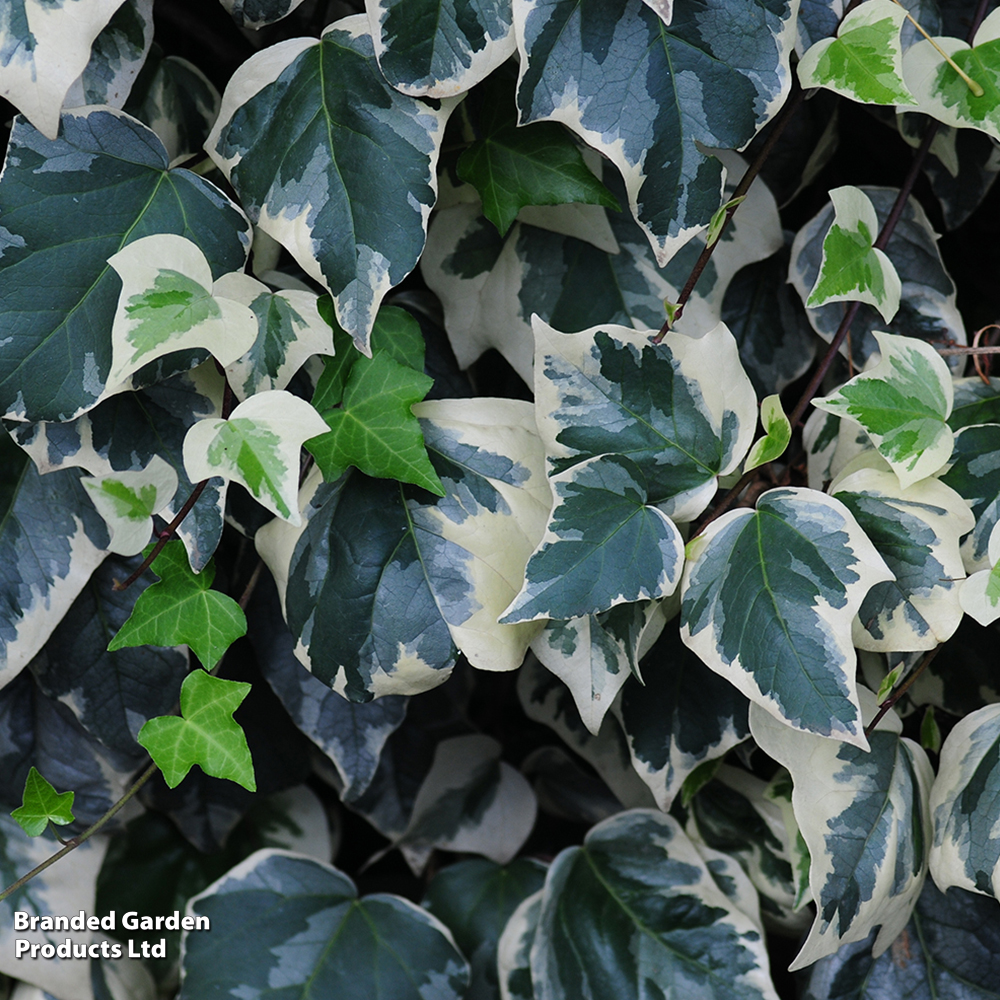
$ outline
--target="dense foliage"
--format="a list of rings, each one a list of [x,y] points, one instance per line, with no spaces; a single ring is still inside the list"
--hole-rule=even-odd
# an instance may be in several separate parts
[[[1000,8],[953,0],[295,0],[8,0],[0,6],[0,91],[8,124],[0,197],[0,699],[0,989],[17,1000],[311,996],[397,1000],[1000,998],[1000,380],[988,374],[999,327],[994,180],[1000,171]],[[105,922],[62,929],[44,918],[82,913]]]

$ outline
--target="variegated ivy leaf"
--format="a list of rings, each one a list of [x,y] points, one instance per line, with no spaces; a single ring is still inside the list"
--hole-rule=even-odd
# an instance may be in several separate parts
[[[1000,550],[1000,525],[996,525],[991,533],[988,548],[988,558],[992,568],[982,570],[973,574],[962,584],[959,592],[961,608],[981,625],[987,626],[1000,617]]]
[[[944,891],[953,886],[1000,898],[1000,842],[996,836],[997,804],[1000,799],[1000,705],[988,705],[962,718],[954,727],[942,746],[938,774],[931,793],[930,808],[934,824],[934,840],[930,852],[931,873],[938,888]]]
[[[430,458],[446,492],[440,500],[397,482],[370,479],[353,470],[335,484],[321,484],[317,475],[306,480],[300,498],[306,522],[297,530],[277,521],[257,532],[256,544],[282,589],[286,618],[297,643],[296,655],[318,678],[356,702],[387,694],[414,694],[444,682],[454,665],[457,645],[476,668],[495,670],[516,670],[541,625],[499,625],[496,620],[520,587],[527,559],[543,532],[550,502],[543,457],[530,404],[518,400],[482,399],[423,402],[417,410]]]
[[[433,763],[416,796],[409,825],[398,845],[418,852],[423,863],[416,866],[419,875],[429,857],[429,848],[480,855],[501,864],[509,864],[517,854],[534,827],[537,810],[535,795],[524,776],[509,764],[500,760],[502,746],[495,740],[480,733],[443,740],[436,748]]]
[[[991,378],[985,383],[978,375],[953,380],[954,403],[948,420],[949,426],[956,432],[964,427],[976,424],[1000,423],[1000,379]]]
[[[113,473],[98,477],[84,477],[81,482],[88,492],[95,507],[107,523],[111,537],[108,550],[119,555],[130,556],[139,553],[149,541],[153,528],[152,515],[159,513],[174,497],[178,483],[177,472],[159,455],[153,457],[145,468],[137,471]]]
[[[273,291],[241,271],[222,276],[212,289],[215,295],[242,303],[249,308],[255,318],[256,338],[248,350],[226,366],[226,373],[238,399],[245,400],[256,393],[272,390],[283,390],[306,361],[314,354],[334,355],[333,330],[320,314],[317,294],[308,291],[294,290]]]
[[[645,477],[646,501],[680,523],[695,518],[715,494],[717,477],[735,470],[749,445],[756,425],[756,402],[751,385],[739,362],[736,344],[728,330],[721,324],[698,340],[679,334],[668,334],[660,345],[653,345],[646,334],[616,326],[594,327],[576,334],[562,334],[536,318],[533,323],[536,342],[535,381],[536,420],[546,451],[551,476],[559,475],[601,455],[626,457]]]
[[[870,0],[865,4],[854,9],[840,22],[836,38],[822,39],[810,47],[796,67],[802,88],[825,87],[861,103],[889,105],[904,105],[917,103],[903,81],[903,55],[900,33],[906,18],[906,8],[892,0]]]
[[[251,219],[291,252],[308,274],[324,285],[333,296],[338,321],[365,354],[370,353],[369,339],[378,306],[385,293],[411,271],[423,250],[427,220],[436,197],[436,160],[451,102],[437,108],[391,89],[378,70],[365,14],[341,19],[325,29],[321,39],[301,38],[282,42],[251,57],[233,75],[223,97],[223,106],[205,147],[235,187]],[[286,132],[290,119],[307,123],[290,142]],[[284,149],[279,163],[272,154],[277,147]],[[371,109],[360,119],[358,108]]]
[[[500,618],[500,622],[513,623],[543,619],[566,619],[596,614],[622,604],[665,597],[674,592],[679,582],[683,563],[684,540],[674,522],[652,503],[644,473],[628,456],[612,454],[594,457],[549,478],[555,500],[545,534],[526,565],[524,586]]]
[[[1000,140],[1000,20],[1000,13],[994,11],[981,23],[971,46],[959,38],[939,36],[934,41],[984,92],[978,96],[945,60],[929,41],[920,41],[905,54],[903,68],[906,81],[921,111],[955,128],[977,128]]]
[[[0,604],[0,688],[7,684],[40,650],[106,555],[108,532],[81,485],[79,471],[68,469],[41,476],[33,462],[16,446],[7,433],[0,434],[0,480],[6,485],[0,502],[0,590],[7,596]]]
[[[975,527],[962,542],[962,553],[965,566],[968,573],[990,568],[989,543],[993,530],[1000,521],[1000,464],[992,458],[1000,451],[1000,424],[987,423],[963,427],[954,435],[954,449],[940,478],[942,482],[951,487],[967,501],[976,520]]]
[[[746,873],[760,896],[760,910],[766,926],[778,928],[797,935],[807,927],[812,914],[796,913],[795,887],[788,833],[779,807],[768,799],[766,782],[741,769],[723,765],[714,778],[699,791],[690,802],[685,830],[697,846],[702,843],[735,859]]]
[[[906,202],[901,216],[885,249],[902,284],[899,311],[888,326],[873,310],[859,309],[850,330],[850,355],[857,370],[863,370],[869,357],[879,349],[872,332],[876,329],[935,342],[966,343],[965,325],[956,305],[956,288],[943,263],[937,243],[938,237],[919,202],[911,197]],[[797,233],[793,242],[788,277],[804,304],[819,279],[825,238],[833,225],[834,205],[829,203]],[[826,305],[806,310],[809,321],[820,336],[830,343],[843,318],[844,306],[836,300]],[[895,188],[863,187],[875,210],[879,227],[885,223],[899,192]]]
[[[497,970],[501,1000],[537,1000],[531,978],[530,956],[541,911],[543,891],[539,890],[526,898],[517,906],[504,928],[497,945]]]
[[[945,1000],[996,1000],[1000,995],[1000,952],[996,944],[1000,930],[1000,912],[995,901],[956,888],[943,894],[928,880],[916,904],[911,920],[890,949],[875,959],[871,946],[874,933],[864,940],[843,946],[836,954],[823,959],[810,969],[801,1000]]]
[[[873,246],[879,231],[875,209],[865,193],[856,187],[842,186],[829,191],[835,214],[834,221],[823,240],[823,253],[818,275],[805,304],[813,308],[838,301],[859,301],[875,306],[888,324],[900,308],[901,282],[891,260],[883,251]]]
[[[704,245],[703,233],[690,240],[661,270],[645,235],[628,213],[607,213],[593,206],[570,205],[525,208],[504,240],[475,204],[462,203],[436,213],[421,262],[422,275],[444,304],[446,329],[460,365],[465,368],[491,347],[497,348],[527,383],[531,384],[533,350],[532,313],[562,332],[579,332],[600,323],[614,323],[645,330],[660,328],[664,319],[663,300],[675,301]],[[758,177],[717,246],[676,327],[679,331],[697,337],[720,322],[723,297],[732,278],[745,265],[771,256],[783,243],[775,198]],[[717,153],[731,173],[725,191],[741,177],[747,165],[732,151]],[[620,177],[608,163],[601,173],[606,186],[620,202],[626,197]],[[595,209],[600,215],[587,217],[583,226],[569,225],[584,208]]]
[[[201,149],[218,115],[221,103],[221,96],[215,86],[201,70],[183,58],[173,55],[166,56],[159,46],[154,44],[138,81],[125,107],[128,112],[147,124],[156,133],[163,143],[171,162],[183,157],[193,155]]]
[[[636,810],[615,816],[591,829],[582,846],[565,849],[551,865],[542,894],[542,902],[530,958],[531,976],[536,1000],[565,1000],[582,996],[605,997],[635,994],[636,989],[722,1000],[776,999],[762,935],[753,917],[746,914],[720,889],[708,864],[674,819],[652,810]]]
[[[845,473],[848,468],[855,470],[860,467],[881,468],[888,471],[890,467],[878,454],[869,436],[861,426],[853,421],[816,409],[807,421],[803,433],[803,441],[806,447],[808,467],[808,484],[811,489],[823,490],[835,479]]]
[[[425,910],[398,896],[378,894],[359,899],[354,882],[332,866],[286,851],[267,849],[256,852],[190,901],[189,912],[210,919],[212,934],[186,934],[183,955],[183,995],[190,998],[212,990],[228,996],[261,996],[276,989],[301,996],[321,989],[324,995],[349,1000],[380,997],[407,1000],[463,1000],[469,981],[469,967],[446,927]]]
[[[264,26],[275,22],[289,15],[301,4],[304,0],[220,0],[223,6],[230,14],[238,25],[245,28],[258,29]]]
[[[91,962],[90,957],[74,961],[25,961],[23,957],[15,959],[15,939],[23,939],[38,945],[63,946],[68,936],[76,945],[88,945],[92,939],[91,932],[36,930],[15,931],[14,912],[23,911],[39,915],[71,915],[83,910],[88,914],[94,913],[97,877],[107,851],[108,839],[101,833],[85,841],[59,863],[42,872],[0,904],[0,974],[18,978],[65,1000],[95,1000],[91,979]],[[53,836],[30,838],[4,811],[0,809],[0,879],[6,887],[50,857],[60,847]]]
[[[810,854],[795,816],[792,801],[793,786],[790,774],[786,768],[780,768],[764,791],[764,797],[770,802],[776,805],[781,813],[785,828],[785,836],[781,838],[787,849],[792,869],[793,895],[792,909],[798,913],[811,899],[809,877],[811,862]]]
[[[777,459],[784,453],[791,439],[791,425],[781,405],[780,397],[776,394],[767,397],[761,401],[760,418],[765,431],[765,436],[754,443],[747,455],[744,465],[744,473]]]
[[[72,422],[40,422],[15,426],[14,438],[24,448],[42,473],[73,467],[84,468],[95,477],[140,470],[157,456],[166,460],[178,475],[178,487],[174,498],[164,510],[164,517],[170,521],[195,488],[184,470],[182,452],[185,433],[198,419],[221,416],[224,382],[212,360],[136,392],[118,392]],[[222,534],[227,482],[213,476],[176,532],[187,548],[192,569],[199,572],[212,556]]]
[[[92,44],[89,62],[78,79],[71,85],[63,103],[70,108],[85,105],[106,105],[116,108],[124,107],[152,44],[153,32],[153,0],[125,0]]]
[[[754,0],[709,0],[672,20],[669,29],[653,8],[639,0],[514,0],[514,24],[520,58],[518,101],[521,123],[543,120],[562,121],[612,161],[623,176],[632,213],[644,229],[662,266],[697,231],[708,225],[722,198],[723,166],[698,147],[742,148],[782,104],[790,86],[788,62],[794,34],[795,8],[791,3],[765,5]],[[734,59],[729,28],[734,18],[747,28],[740,35],[740,59]],[[698,79],[699,86],[688,88],[687,80]]]
[[[380,69],[388,82],[405,95],[446,98],[462,94],[484,79],[512,55],[515,49],[510,0],[366,0],[365,4]]]
[[[241,484],[265,507],[294,526],[301,524],[298,503],[299,455],[303,441],[326,430],[326,424],[312,406],[283,389],[257,393],[238,405],[228,419],[206,419],[194,424],[187,433],[183,447],[185,470],[193,482],[218,476]]]
[[[654,796],[632,766],[628,744],[621,728],[611,716],[606,716],[596,737],[589,732],[581,719],[570,690],[540,663],[534,655],[529,655],[518,673],[517,692],[522,708],[529,718],[549,727],[575,752],[591,765],[621,805],[627,808],[652,807],[655,803]],[[635,686],[639,682],[631,681],[626,687]]]
[[[122,288],[112,330],[112,364],[108,379],[108,387],[117,387],[142,367],[166,354],[196,348],[208,349],[223,368],[239,358],[253,345],[257,335],[257,317],[244,302],[225,296],[224,286],[217,291],[213,286],[211,267],[199,247],[188,239],[171,234],[158,234],[134,241],[107,261],[121,278]],[[240,287],[241,281],[230,277],[226,285]]]
[[[841,945],[864,939],[874,927],[881,926],[873,951],[876,956],[885,951],[907,923],[927,874],[927,854],[932,836],[928,806],[933,770],[921,746],[901,736],[902,724],[894,712],[888,712],[870,736],[870,750],[794,730],[754,705],[750,712],[751,731],[761,749],[789,769],[793,782],[792,801],[795,815],[811,855],[810,883],[818,911],[810,933],[790,968],[796,970],[837,951]],[[859,689],[866,721],[873,717],[878,707],[872,692]]]
[[[870,587],[893,576],[846,506],[836,499],[808,489],[780,488],[765,492],[754,510],[731,510],[711,523],[689,546],[682,593],[681,637],[711,667],[769,713],[791,727],[867,748],[854,676],[856,660],[852,638],[852,621]]]
[[[853,643],[860,649],[889,652],[931,649],[950,638],[961,621],[962,609],[959,598],[965,573],[959,546],[960,540],[975,524],[967,503],[954,491],[936,479],[923,480],[904,490],[893,472],[864,469],[837,479],[830,487],[830,492],[847,506],[883,558],[896,579],[876,584],[866,595],[853,626]]]
[[[940,470],[952,455],[954,435],[947,423],[953,405],[953,389],[950,371],[945,362],[931,345],[917,339],[875,332],[882,358],[875,367],[856,376],[835,392],[813,402],[817,408],[856,421],[865,429],[879,452],[889,463],[904,489]]]
[[[9,0],[0,11],[0,96],[8,100],[50,139],[56,139],[60,113],[68,90],[88,64],[92,44],[123,0],[93,0],[83,3],[78,0]]]
[[[597,735],[604,717],[625,682],[633,673],[639,677],[639,661],[661,632],[665,621],[661,605],[655,602],[620,605],[602,614],[549,622],[543,632],[532,644],[532,651],[545,666],[565,683],[572,693],[582,720],[592,734]]]
[[[0,310],[2,326],[17,329],[17,337],[0,339],[0,408],[15,419],[65,421],[94,406],[104,393],[111,362],[111,332],[121,281],[106,261],[128,243],[151,234],[176,233],[195,242],[208,259],[214,277],[244,267],[249,241],[248,222],[233,202],[201,177],[187,170],[168,171],[168,158],[156,135],[139,122],[113,109],[97,107],[64,114],[59,139],[49,141],[22,119],[15,120],[5,167],[0,178],[0,199],[4,207],[4,248],[0,266],[4,295]],[[44,207],[39,204],[37,180],[46,177]],[[181,368],[191,368],[192,358],[181,354]],[[154,377],[164,377],[171,372],[158,371]]]

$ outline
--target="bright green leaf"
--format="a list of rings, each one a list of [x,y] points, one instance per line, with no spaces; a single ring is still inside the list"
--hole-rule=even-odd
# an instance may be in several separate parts
[[[818,307],[830,302],[845,301],[861,301],[876,307],[888,324],[900,306],[901,282],[892,263],[885,253],[873,246],[878,233],[878,219],[870,200],[859,188],[843,186],[831,190],[829,194],[835,210],[835,220],[823,241],[823,255],[818,276],[806,302],[808,307]]]
[[[761,403],[761,422],[765,430],[765,436],[754,443],[749,452],[744,464],[744,473],[779,458],[785,451],[791,439],[791,425],[781,405],[780,397],[776,394],[766,397]]]
[[[283,389],[257,393],[238,405],[227,420],[210,418],[194,424],[186,434],[183,449],[185,470],[193,482],[217,476],[241,483],[262,505],[293,525],[302,523],[298,507],[299,459],[302,442],[326,430],[325,422],[310,404]]]
[[[67,825],[73,822],[75,818],[72,810],[75,794],[72,790],[59,794],[35,767],[31,766],[25,784],[22,806],[14,810],[11,815],[29,836],[36,837],[42,834],[48,826],[49,822],[60,825]]]
[[[191,571],[181,542],[173,541],[164,546],[152,567],[161,579],[146,590],[137,601],[131,615],[108,646],[110,651],[129,646],[145,645],[168,646],[186,643],[207,669],[212,669],[232,642],[246,633],[246,617],[235,600],[210,588],[216,571],[210,562],[198,576]]]
[[[885,700],[893,689],[900,678],[905,667],[905,664],[901,662],[886,674],[879,687],[876,697],[877,701],[881,703]]]
[[[180,697],[181,717],[163,716],[151,719],[144,724],[137,738],[160,768],[168,787],[175,788],[184,778],[192,766],[197,765],[208,775],[233,781],[252,791],[256,790],[253,762],[243,729],[232,716],[250,691],[251,684],[217,678],[197,668],[188,675],[181,686]]]
[[[865,429],[878,450],[896,473],[903,489],[939,471],[952,455],[954,435],[947,422],[953,403],[953,389],[950,371],[945,362],[930,344],[917,339],[876,332],[882,360],[873,368],[856,376],[834,393],[813,402],[817,408],[856,421]]]
[[[934,705],[928,705],[921,720],[920,735],[921,746],[926,750],[937,753],[941,751],[942,739],[941,731],[936,719]]]
[[[440,496],[444,495],[443,487],[428,458],[420,425],[411,408],[426,396],[433,384],[432,377],[403,366],[383,351],[369,359],[362,358],[355,362],[348,377],[341,408],[327,412],[324,417],[330,431],[312,439],[306,444],[328,481],[336,480],[351,465],[376,478],[396,479],[423,487]]]
[[[747,198],[746,194],[726,201],[713,215],[705,234],[705,241],[707,246],[712,246],[720,237],[730,209],[735,209]]]
[[[892,0],[869,0],[853,10],[841,21],[836,38],[821,39],[807,50],[796,68],[802,88],[825,87],[861,103],[888,105],[903,105],[916,103],[903,80],[903,57],[900,34],[906,15],[906,9]]]

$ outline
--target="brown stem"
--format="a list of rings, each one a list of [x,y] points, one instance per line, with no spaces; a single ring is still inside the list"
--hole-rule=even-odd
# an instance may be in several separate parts
[[[660,343],[670,329],[681,317],[687,302],[739,205],[751,186],[787,125],[798,109],[804,98],[804,92],[793,82],[793,92],[775,121],[771,131],[754,160],[747,169],[732,194],[730,201],[736,201],[726,211],[722,226],[716,239],[705,246],[694,265],[685,284],[678,297],[677,306],[672,318],[666,321],[653,339],[653,343]]]
[[[954,356],[971,355],[971,356],[1000,354],[1000,345],[996,346],[965,346],[957,347],[937,348],[938,353],[943,356]]]
[[[261,575],[264,563],[262,559],[258,559],[250,578],[238,602],[241,610],[245,611],[251,597]]]
[[[866,726],[864,731],[866,738],[871,736],[877,725],[902,697],[926,668],[933,660],[942,647],[939,645],[930,651],[917,668],[915,668],[900,687],[892,691],[885,701],[880,704],[878,711],[870,723]]]
[[[115,816],[152,776],[158,768],[155,763],[151,763],[124,795],[99,819],[81,834],[70,839],[64,847],[9,886],[0,893],[0,901],[4,900],[22,887],[30,880],[85,842]]]

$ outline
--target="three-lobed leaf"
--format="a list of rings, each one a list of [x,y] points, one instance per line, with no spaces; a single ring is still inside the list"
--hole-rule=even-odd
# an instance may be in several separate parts
[[[75,817],[72,810],[75,794],[73,789],[59,794],[41,773],[32,764],[25,782],[22,805],[10,814],[28,835],[34,837],[41,835],[50,824],[67,825],[73,822]]]
[[[207,669],[212,669],[231,644],[246,632],[246,617],[235,600],[210,588],[215,574],[214,567],[210,562],[198,576],[191,571],[181,542],[173,541],[166,544],[157,557],[153,570],[162,578],[146,590],[137,601],[131,615],[108,646],[111,651],[128,646],[150,645],[169,646],[186,643]]]

